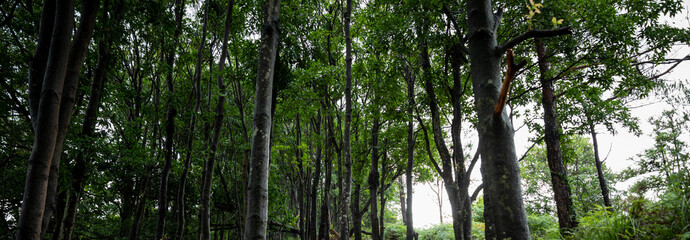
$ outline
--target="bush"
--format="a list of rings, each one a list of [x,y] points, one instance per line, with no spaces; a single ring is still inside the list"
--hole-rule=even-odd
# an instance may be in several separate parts
[[[431,228],[419,231],[419,240],[452,240],[454,239],[454,235],[453,228],[452,224],[447,223],[443,223],[443,224],[436,225]]]
[[[532,239],[561,239],[558,223],[556,218],[550,215],[544,214],[531,214],[527,216],[527,219]]]
[[[386,224],[386,226],[384,232],[384,239],[394,240],[405,239],[406,239],[406,233],[407,227],[403,224],[399,224],[395,223],[397,224]]]

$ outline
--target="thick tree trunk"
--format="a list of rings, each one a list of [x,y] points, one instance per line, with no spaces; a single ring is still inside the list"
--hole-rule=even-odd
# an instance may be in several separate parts
[[[350,235],[349,232],[349,217],[350,215],[348,211],[350,203],[351,194],[352,176],[351,140],[352,105],[352,51],[350,29],[351,12],[352,6],[351,0],[346,0],[346,10],[344,14],[345,27],[346,55],[345,59],[346,63],[346,76],[345,99],[345,114],[343,154],[344,152],[344,185],[342,190],[342,194],[340,220],[340,235],[342,240],[348,240]]]
[[[71,188],[66,196],[65,205],[58,216],[60,217],[56,226],[56,231],[53,235],[53,240],[71,239],[71,236],[79,203],[87,177],[88,167],[92,160],[86,157],[92,149],[91,146],[82,146],[75,159],[75,164],[72,170],[71,184]],[[87,139],[95,137],[95,132],[96,122],[99,111],[103,88],[106,80],[105,76],[109,65],[110,54],[109,51],[110,43],[106,43],[99,39],[98,42],[98,60],[93,79],[90,92],[89,102],[85,111],[80,138]],[[120,11],[115,11],[116,21],[122,16]],[[102,17],[107,22],[107,14],[103,14]],[[104,11],[107,11],[107,4],[104,4]],[[87,144],[91,141],[86,140]]]
[[[177,114],[177,110],[173,103],[174,88],[173,73],[173,68],[175,61],[175,49],[182,29],[182,19],[184,12],[184,0],[177,0],[175,3],[175,15],[176,27],[173,38],[173,47],[167,55],[166,63],[169,68],[166,77],[168,92],[168,98],[166,118],[165,150],[164,163],[161,171],[160,184],[158,196],[159,198],[156,231],[155,239],[162,239],[165,234],[165,226],[166,216],[168,209],[168,180],[173,158],[173,147],[175,131],[175,118]]]
[[[34,126],[34,142],[29,162],[21,210],[18,225],[17,239],[40,239],[42,224],[45,209],[49,176],[59,128],[59,118],[61,97],[63,89],[69,54],[69,49],[74,13],[74,1],[67,1],[58,1],[55,6],[55,20],[43,82],[40,92],[39,98],[30,98],[31,105],[39,101]],[[46,1],[46,11],[51,11],[50,4]]]
[[[82,1],[82,15],[80,19],[80,23],[70,48],[63,90],[60,104],[59,125],[52,161],[49,178],[41,235],[45,234],[53,214],[56,210],[56,199],[58,190],[59,172],[60,163],[64,141],[68,130],[75,103],[82,64],[87,52],[95,24],[99,2],[98,0]]]
[[[468,0],[467,5],[469,36],[468,42],[473,89],[478,120],[477,126],[480,142],[479,146],[482,160],[481,166],[484,185],[486,239],[503,239],[510,238],[514,240],[529,239],[530,235],[523,203],[520,182],[520,173],[515,150],[513,126],[506,112],[502,111],[497,117],[492,114],[497,103],[501,82],[500,61],[502,53],[496,52],[497,42],[496,40],[500,14],[493,15],[490,0]]]
[[[369,190],[371,206],[370,217],[371,221],[372,235],[372,240],[378,240],[382,239],[381,233],[378,231],[380,230],[377,207],[377,196],[379,181],[379,174],[378,167],[379,155],[378,151],[379,145],[379,135],[380,123],[379,116],[375,112],[372,129],[372,142],[371,144],[372,148],[372,152],[370,172],[368,178]]]
[[[602,162],[600,159],[599,154],[597,136],[592,120],[588,116],[589,127],[592,138],[594,153],[595,161],[599,183],[602,193],[604,204],[605,206],[610,208],[611,204],[609,196],[609,191],[607,185],[606,180],[603,173]]]
[[[569,230],[578,226],[573,208],[571,194],[565,169],[560,144],[560,137],[554,99],[554,93],[553,80],[546,76],[549,70],[549,66],[545,59],[545,48],[543,44],[539,39],[535,39],[535,42],[540,73],[540,80],[542,87],[542,104],[544,112],[544,138],[547,148],[547,160],[550,171],[552,185],[555,199],[560,230],[563,235],[567,234]]]
[[[271,108],[274,69],[277,50],[279,31],[279,18],[280,0],[269,0],[265,8],[265,16],[262,31],[256,86],[253,135],[251,153],[249,181],[247,189],[247,213],[246,217],[244,238],[248,240],[259,239],[266,239],[268,200],[268,183],[270,148],[270,137],[272,121]]]

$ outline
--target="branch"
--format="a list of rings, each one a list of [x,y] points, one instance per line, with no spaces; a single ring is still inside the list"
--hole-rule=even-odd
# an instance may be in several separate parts
[[[427,130],[421,118],[417,115],[416,117],[421,126],[424,133],[425,140],[426,146],[426,150],[429,158],[434,166],[434,167],[439,174],[443,173],[443,172],[431,153],[430,147],[430,143]]]
[[[513,80],[518,70],[526,65],[526,61],[522,61],[516,65],[513,59],[513,53],[512,49],[508,49],[506,57],[507,61],[508,68],[506,74],[501,90],[498,101],[493,113],[494,117],[498,117],[502,112],[507,100],[507,96],[510,86],[510,84]]]
[[[547,30],[531,30],[510,40],[502,45],[497,47],[495,54],[501,55],[509,49],[519,44],[528,39],[533,38],[542,38],[558,36],[563,35],[567,35],[572,34],[571,27],[563,27],[555,29]]]
[[[482,190],[484,186],[483,182],[482,184],[481,184],[476,188],[471,196],[470,201],[470,202],[474,202],[478,196],[480,190]]]

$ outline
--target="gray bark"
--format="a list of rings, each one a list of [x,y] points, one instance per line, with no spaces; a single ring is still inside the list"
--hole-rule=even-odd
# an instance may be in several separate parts
[[[272,121],[271,110],[273,79],[278,40],[280,32],[279,25],[279,18],[280,0],[268,0],[264,9],[265,15],[262,31],[256,85],[256,94],[254,115],[249,180],[247,190],[247,209],[244,238],[247,240],[266,239],[268,200],[268,184],[270,149],[270,137]]]
[[[34,124],[34,142],[29,161],[20,215],[18,225],[17,239],[39,239],[41,234],[42,222],[44,215],[50,171],[58,133],[59,125],[60,102],[63,90],[69,55],[69,48],[74,15],[74,1],[58,1],[55,5],[55,17],[48,57],[43,76],[43,82],[40,93],[29,99],[30,105],[34,105],[37,100],[39,102],[36,111],[31,111],[36,113]],[[52,11],[49,1],[44,4],[46,11]],[[39,77],[39,73],[33,77]]]
[[[506,112],[502,111],[500,115],[494,117],[493,112],[496,105],[501,85],[500,58],[501,52],[497,52],[496,29],[498,27],[500,14],[493,15],[490,0],[467,0],[467,21],[469,29],[468,36],[470,62],[474,96],[478,120],[477,126],[480,142],[479,147],[482,161],[481,167],[484,186],[486,239],[503,239],[510,238],[514,240],[530,239],[530,235],[523,203],[520,182],[520,173],[515,150],[513,126]]]
[[[595,162],[597,170],[597,174],[601,191],[602,191],[603,200],[606,207],[611,207],[611,204],[609,195],[609,191],[607,185],[606,180],[603,173],[602,161],[600,159],[598,147],[597,135],[592,120],[588,117],[589,126],[592,139],[594,152]]]
[[[346,55],[345,59],[346,63],[346,76],[345,99],[345,112],[344,135],[343,154],[344,152],[344,183],[342,193],[340,220],[340,235],[342,240],[348,240],[350,235],[349,232],[349,217],[350,215],[348,211],[350,203],[351,194],[352,176],[351,140],[352,105],[352,52],[350,28],[351,14],[352,5],[351,0],[346,0],[346,10],[344,14],[345,27]]]

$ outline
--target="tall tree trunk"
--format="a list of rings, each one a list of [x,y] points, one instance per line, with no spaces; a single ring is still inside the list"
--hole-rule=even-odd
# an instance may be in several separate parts
[[[353,194],[353,199],[351,207],[352,217],[352,221],[353,225],[352,232],[354,232],[354,239],[357,240],[362,240],[362,214],[360,210],[360,197],[361,187],[359,184],[355,184],[355,188]],[[350,233],[348,233],[349,237]]]
[[[319,235],[318,239],[329,239],[329,232],[331,223],[330,208],[330,192],[332,177],[332,162],[333,152],[331,144],[334,139],[332,130],[333,120],[332,116],[326,116],[326,126],[325,149],[326,153],[324,165],[325,165],[325,181],[324,186],[322,192],[322,200],[320,220]],[[324,107],[328,106],[324,103]],[[324,110],[327,112],[329,111],[326,109]]]
[[[346,0],[346,10],[344,13],[344,19],[345,25],[344,30],[346,45],[346,55],[345,59],[346,63],[346,75],[345,98],[345,112],[344,135],[343,154],[344,152],[344,184],[342,194],[340,220],[340,235],[342,240],[348,240],[350,235],[349,232],[349,209],[351,195],[352,175],[351,141],[352,104],[352,52],[350,28],[351,14],[352,5],[351,0]]]
[[[402,176],[401,177],[397,179],[398,187],[399,198],[401,211],[402,215],[403,224],[407,226],[407,210],[405,194],[406,194],[405,187]]]
[[[204,164],[202,180],[201,198],[200,225],[199,235],[201,240],[206,240],[210,238],[210,196],[211,194],[216,153],[225,111],[226,87],[222,77],[224,72],[227,55],[227,50],[228,37],[232,20],[234,5],[234,1],[230,0],[228,4],[226,12],[225,25],[224,29],[221,55],[218,66],[218,71],[217,84],[220,92],[217,104],[214,123],[214,130],[210,148],[211,150],[209,157],[205,164]]]
[[[91,0],[82,2],[82,14],[79,26],[70,48],[66,71],[62,95],[60,103],[58,131],[56,138],[56,143],[53,154],[48,184],[44,215],[43,218],[41,237],[45,234],[53,214],[56,210],[56,199],[58,190],[59,172],[60,163],[64,141],[68,130],[75,103],[82,64],[87,52],[95,24],[99,2],[98,0]]]
[[[175,0],[175,16],[176,26],[173,38],[173,46],[167,56],[166,63],[168,67],[166,78],[168,93],[168,97],[166,119],[165,150],[164,165],[161,171],[160,184],[159,190],[158,215],[155,239],[162,239],[165,234],[165,226],[166,216],[168,209],[168,178],[172,163],[174,153],[173,152],[173,148],[175,128],[175,118],[177,114],[177,110],[173,103],[174,89],[173,72],[175,60],[175,54],[178,41],[182,28],[182,19],[184,12],[184,0]]]
[[[149,176],[148,174],[145,174],[139,182],[139,193],[137,194],[137,198],[135,210],[129,234],[129,240],[137,240],[139,239],[142,220],[146,204],[148,188]]]
[[[599,154],[597,136],[592,119],[588,115],[587,119],[589,123],[589,127],[592,138],[594,153],[595,161],[599,183],[602,193],[604,204],[605,206],[610,208],[611,204],[609,196],[609,191],[607,185],[606,180],[603,173],[602,162],[600,159]]]
[[[372,129],[372,158],[370,172],[368,178],[369,190],[371,206],[370,216],[371,220],[372,236],[371,234],[372,240],[378,240],[382,239],[379,230],[379,223],[377,207],[377,195],[379,182],[379,178],[378,165],[379,157],[378,148],[380,123],[379,117],[377,113],[375,113]]]
[[[92,150],[92,146],[82,146],[75,159],[75,164],[72,170],[71,187],[65,201],[65,206],[57,216],[60,216],[56,231],[53,236],[53,240],[71,239],[71,236],[79,203],[87,177],[88,167],[92,160],[86,158]],[[110,55],[109,48],[111,44],[102,40],[107,38],[105,37],[98,39],[98,60],[93,79],[90,92],[89,102],[85,111],[80,138],[87,139],[95,137],[95,129],[103,90],[106,79],[105,77],[109,64]],[[122,7],[118,7],[114,14],[117,23],[122,18]],[[102,16],[104,22],[108,22],[108,14],[105,14],[108,5],[106,1],[103,8],[104,12]],[[107,33],[104,35],[108,36],[111,34]]]
[[[251,239],[266,239],[268,200],[268,184],[270,149],[270,137],[272,121],[271,110],[273,79],[279,32],[279,18],[280,0],[269,0],[266,4],[265,9],[265,16],[262,30],[256,86],[256,95],[253,125],[253,134],[250,165],[250,172],[247,190],[247,213],[246,217],[244,238],[248,240]]]
[[[309,234],[308,239],[316,240],[317,236],[317,199],[319,182],[321,181],[321,161],[322,155],[321,146],[316,146],[316,160],[315,165],[314,176],[312,182],[311,197],[310,201],[311,205],[308,230]],[[321,109],[319,109],[317,113],[317,117],[314,121],[313,127],[314,131],[317,136],[321,134]]]
[[[414,230],[412,209],[413,199],[413,177],[412,172],[414,165],[414,147],[415,143],[414,134],[414,108],[415,104],[414,95],[415,95],[414,90],[415,79],[409,69],[409,66],[405,63],[404,68],[405,79],[407,84],[407,93],[408,107],[407,111],[408,117],[407,142],[407,151],[406,180],[406,185],[407,209],[402,209],[404,215],[406,220],[405,222],[406,226],[406,240],[412,240],[415,234]]]
[[[514,136],[514,129],[507,113],[503,111],[497,116],[493,116],[493,111],[496,106],[501,86],[500,60],[502,53],[497,52],[496,30],[498,26],[501,14],[492,14],[491,0],[468,0],[467,4],[468,40],[473,91],[478,119],[477,127],[480,141],[479,147],[482,160],[481,167],[484,186],[486,239],[501,239],[510,238],[514,240],[529,239],[530,235],[523,203],[520,182],[520,173],[515,151]]]
[[[573,208],[571,194],[565,169],[560,144],[560,136],[557,119],[555,105],[553,81],[546,75],[550,69],[545,58],[546,53],[544,45],[539,39],[535,39],[538,62],[540,73],[540,80],[542,87],[542,104],[544,112],[544,138],[547,148],[547,160],[550,171],[552,185],[555,199],[560,230],[562,234],[566,235],[570,229],[577,227],[577,222]]]
[[[385,181],[387,172],[388,148],[389,142],[387,138],[384,142],[383,153],[383,157],[381,161],[381,169],[380,182],[379,195],[380,205],[379,214],[380,228],[379,232],[382,239],[384,238],[385,228],[385,207],[386,199],[385,195],[386,187]],[[387,128],[390,129],[390,123]]]
[[[296,127],[295,131],[296,139],[295,152],[298,165],[299,186],[298,193],[299,223],[300,235],[300,239],[307,240],[306,217],[308,213],[307,207],[308,203],[305,203],[306,196],[305,191],[307,191],[305,184],[308,180],[305,175],[302,158],[301,141],[301,131],[300,117],[299,112],[296,116]]]
[[[55,149],[59,126],[60,105],[69,54],[69,49],[74,13],[74,1],[58,1],[55,5],[55,18],[50,47],[40,94],[33,96],[41,98],[30,98],[31,105],[39,101],[34,126],[34,142],[29,162],[16,239],[39,239],[41,234],[42,222],[45,210],[48,184],[53,155]],[[53,11],[50,6],[51,2],[47,0],[44,6],[45,11]],[[51,35],[43,35],[40,37],[47,37]]]
[[[202,55],[206,42],[209,5],[209,1],[207,0],[204,3],[205,7],[204,12],[204,16],[202,26],[202,37],[197,48],[197,58],[192,83],[194,86],[190,97],[194,99],[194,109],[190,121],[188,134],[186,142],[187,148],[184,164],[183,171],[180,178],[177,195],[177,228],[173,239],[179,239],[183,238],[185,227],[185,202],[186,180],[191,164],[191,160],[197,119],[197,115],[201,108],[201,73]]]

